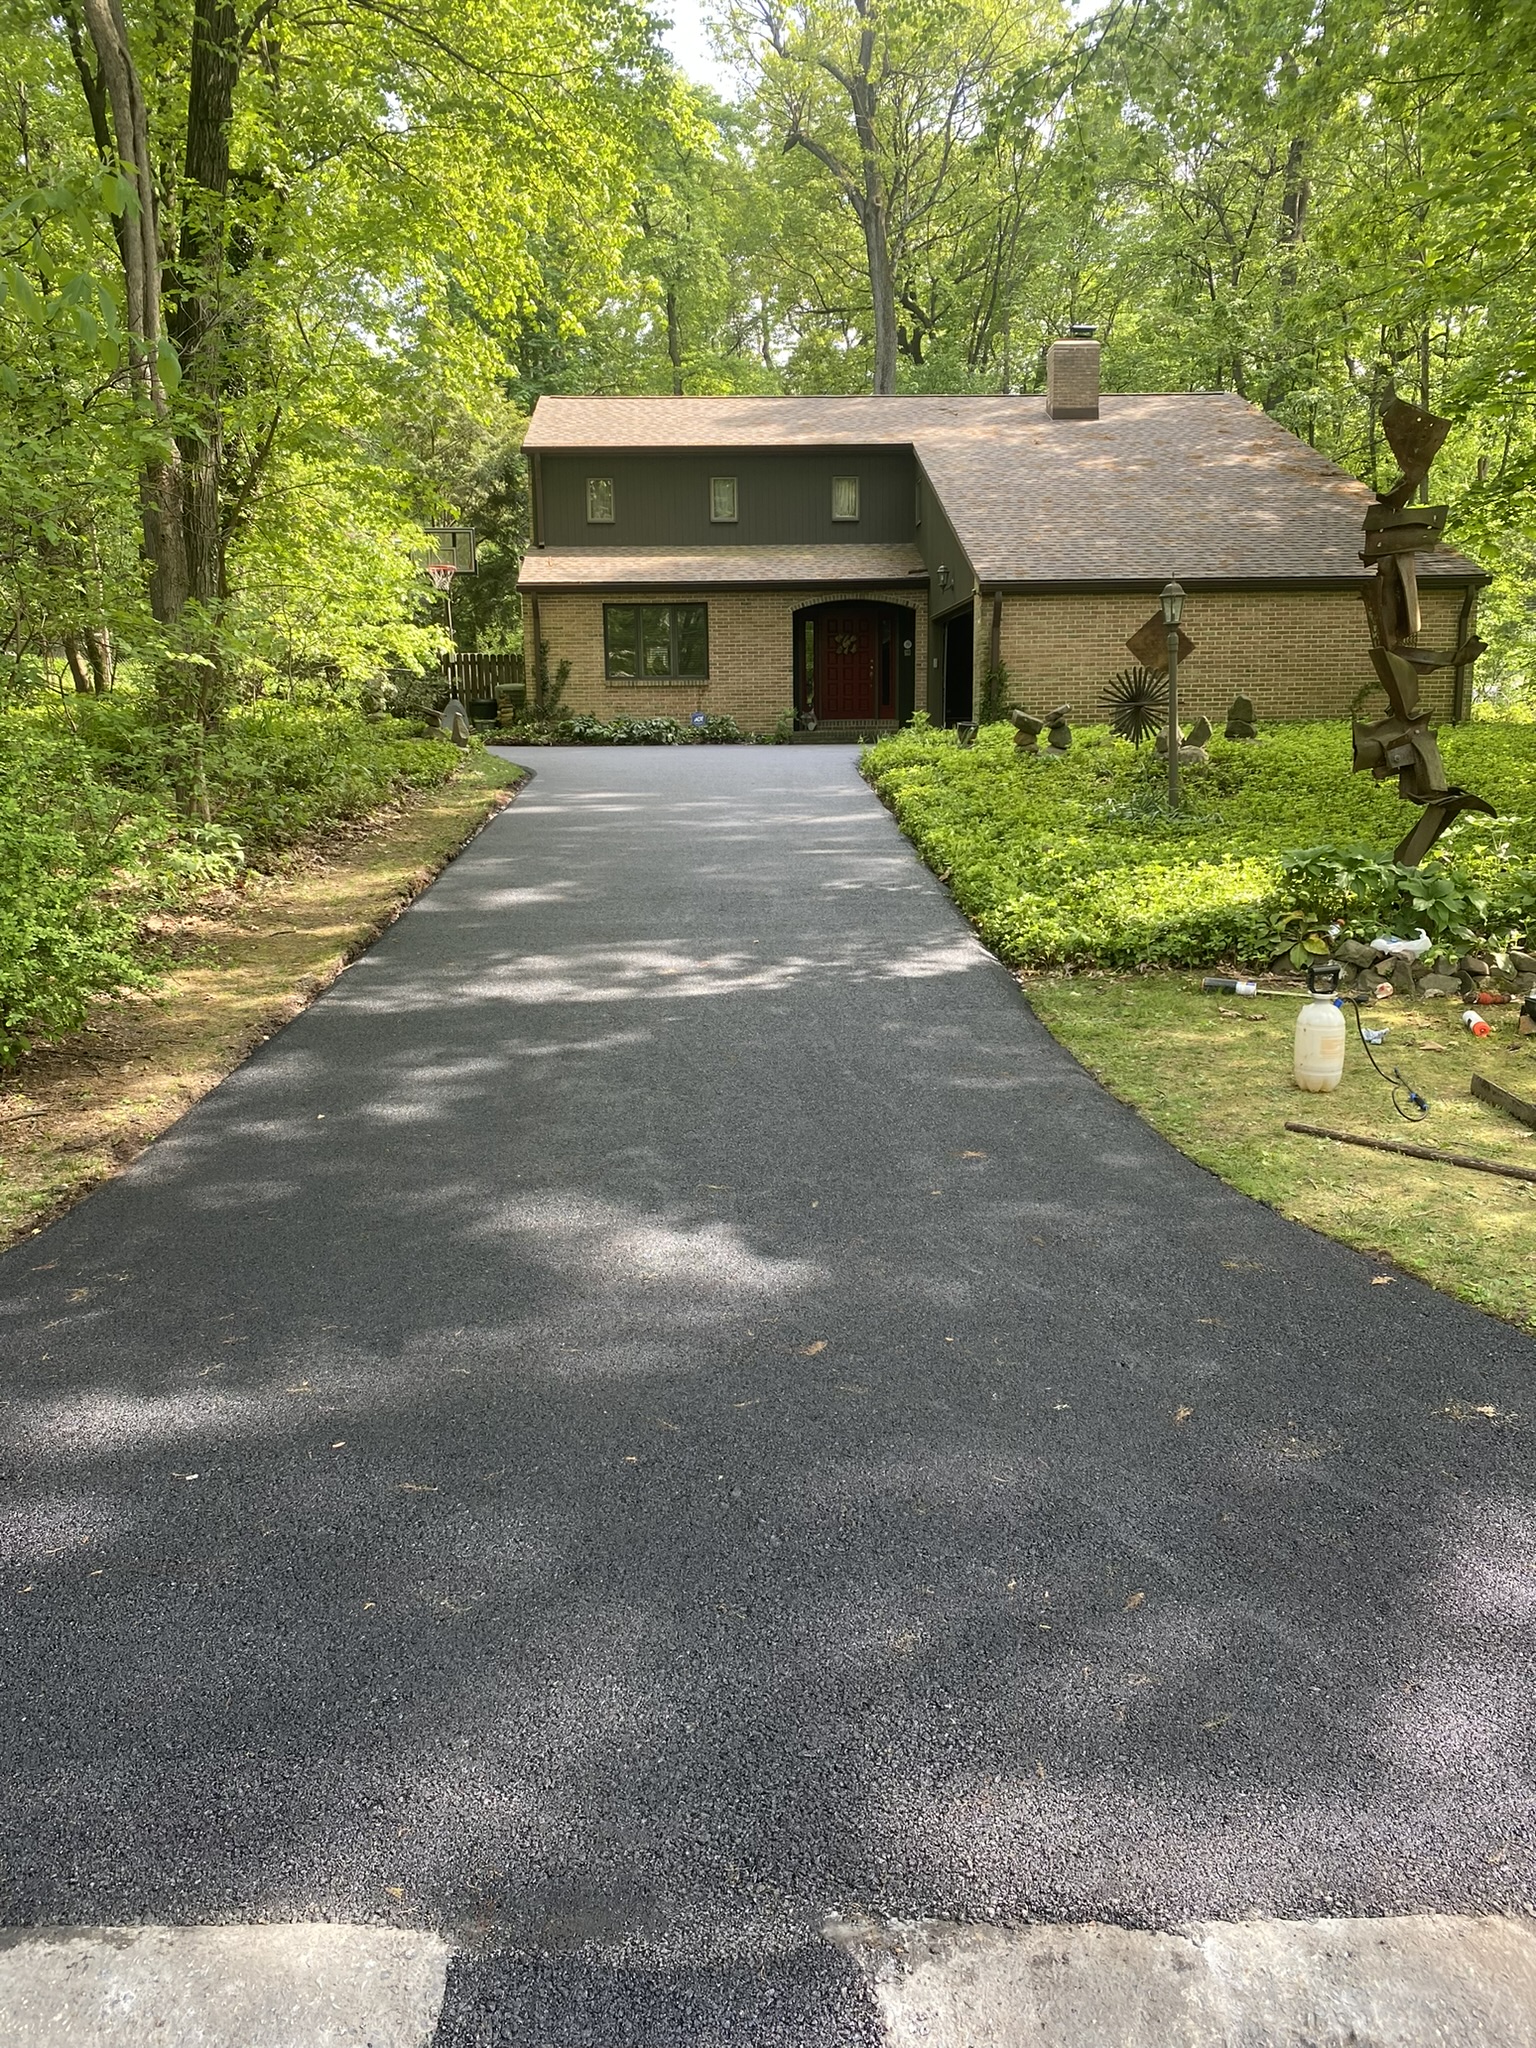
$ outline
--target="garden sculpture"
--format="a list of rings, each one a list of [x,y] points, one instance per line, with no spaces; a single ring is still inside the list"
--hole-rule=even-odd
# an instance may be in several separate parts
[[[1214,731],[1209,720],[1202,715],[1180,738],[1178,759],[1182,763],[1192,765],[1208,765],[1209,758],[1206,749]],[[1166,757],[1168,745],[1168,732],[1159,732],[1154,751],[1160,756]]]
[[[1243,695],[1235,697],[1228,711],[1224,734],[1227,740],[1256,740],[1258,736],[1254,707],[1251,701]]]
[[[1015,748],[1038,753],[1038,738],[1044,733],[1049,751],[1060,754],[1070,750],[1073,735],[1066,718],[1071,705],[1064,704],[1038,717],[1017,710],[1009,714],[1016,728]]]
[[[1167,714],[1167,686],[1162,676],[1149,666],[1140,664],[1115,675],[1102,698],[1112,732],[1136,745],[1162,730]],[[1166,667],[1166,651],[1164,647],[1163,660]]]
[[[1401,799],[1422,806],[1419,818],[1396,849],[1395,860],[1416,867],[1455,818],[1466,809],[1497,815],[1488,801],[1450,784],[1419,693],[1419,678],[1443,667],[1468,667],[1486,648],[1475,635],[1449,652],[1418,646],[1421,619],[1417,578],[1417,554],[1438,544],[1449,508],[1411,503],[1448,432],[1451,423],[1396,396],[1381,411],[1382,428],[1403,475],[1366,510],[1363,561],[1371,572],[1362,591],[1372,634],[1371,660],[1392,708],[1385,718],[1353,728],[1353,768],[1382,781],[1396,773]]]

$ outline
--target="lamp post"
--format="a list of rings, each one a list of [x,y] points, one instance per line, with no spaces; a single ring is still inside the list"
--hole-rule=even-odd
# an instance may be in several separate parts
[[[1179,772],[1178,759],[1180,740],[1177,693],[1178,683],[1179,627],[1185,595],[1182,585],[1171,579],[1161,592],[1160,601],[1167,634],[1168,680],[1167,783],[1169,808],[1176,809],[1179,801]]]

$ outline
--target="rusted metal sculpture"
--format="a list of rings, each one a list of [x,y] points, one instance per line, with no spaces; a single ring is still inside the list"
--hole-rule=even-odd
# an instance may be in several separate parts
[[[1419,694],[1419,678],[1443,667],[1466,667],[1486,649],[1475,635],[1452,651],[1428,649],[1417,645],[1421,621],[1417,576],[1417,553],[1439,543],[1448,507],[1411,504],[1449,430],[1451,423],[1395,396],[1383,409],[1380,423],[1403,474],[1366,512],[1363,561],[1371,572],[1362,593],[1372,631],[1371,660],[1391,706],[1390,715],[1367,725],[1355,724],[1353,736],[1353,768],[1382,781],[1396,773],[1401,799],[1421,806],[1421,815],[1396,849],[1395,860],[1406,866],[1417,866],[1449,825],[1466,809],[1496,816],[1493,806],[1478,796],[1450,785]]]

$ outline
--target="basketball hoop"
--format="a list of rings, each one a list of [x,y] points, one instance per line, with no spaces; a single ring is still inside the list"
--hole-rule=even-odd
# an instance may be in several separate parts
[[[425,565],[425,571],[435,590],[442,593],[449,593],[454,579],[459,572],[456,564],[436,562]]]

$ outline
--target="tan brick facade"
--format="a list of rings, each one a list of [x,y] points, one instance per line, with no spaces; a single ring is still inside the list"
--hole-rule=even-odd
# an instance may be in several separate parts
[[[539,596],[540,630],[554,671],[563,659],[572,665],[563,705],[567,711],[602,716],[687,716],[695,710],[731,715],[747,730],[768,732],[793,701],[792,616],[805,605],[864,599],[908,606],[916,612],[915,659],[917,706],[941,716],[941,671],[929,650],[925,592],[896,588],[563,592]],[[1197,645],[1180,670],[1180,713],[1222,721],[1235,694],[1251,697],[1260,721],[1346,715],[1361,688],[1373,682],[1365,613],[1358,596],[1346,591],[1191,593],[1186,602],[1184,628]],[[1102,693],[1113,676],[1134,663],[1124,642],[1156,609],[1150,594],[1003,596],[1000,642],[1012,704],[1037,712],[1066,700],[1079,723],[1099,722]],[[707,602],[711,674],[707,682],[610,683],[603,673],[603,602]],[[1455,645],[1463,594],[1455,589],[1423,592],[1423,642],[1435,646]],[[1437,719],[1450,716],[1454,674],[1443,669],[1424,679],[1423,699]],[[977,603],[975,651],[977,689],[990,657],[992,599],[984,593]]]
[[[1251,697],[1260,721],[1346,715],[1359,689],[1373,682],[1366,615],[1359,597],[1348,591],[1190,593],[1182,622],[1196,650],[1180,667],[1180,713],[1221,722],[1234,695]],[[1012,703],[1035,713],[1068,700],[1079,723],[1100,721],[1102,692],[1114,674],[1134,664],[1125,642],[1157,608],[1149,594],[1128,595],[1004,596],[1000,640]],[[1455,646],[1463,592],[1438,590],[1422,593],[1422,644],[1443,647]],[[1438,718],[1450,714],[1454,677],[1448,668],[1423,679],[1423,701]],[[978,680],[989,659],[992,600],[985,594],[979,601],[976,638]]]
[[[745,730],[771,732],[782,713],[793,708],[793,614],[803,607],[839,601],[889,602],[916,611],[915,662],[920,703],[926,654],[926,592],[899,587],[832,589],[553,592],[538,596],[539,630],[548,647],[551,674],[563,659],[572,664],[563,702],[565,711],[605,717],[662,715],[685,719],[695,710],[734,717]],[[647,683],[610,682],[604,674],[603,607],[605,602],[707,603],[710,675],[707,682]]]

